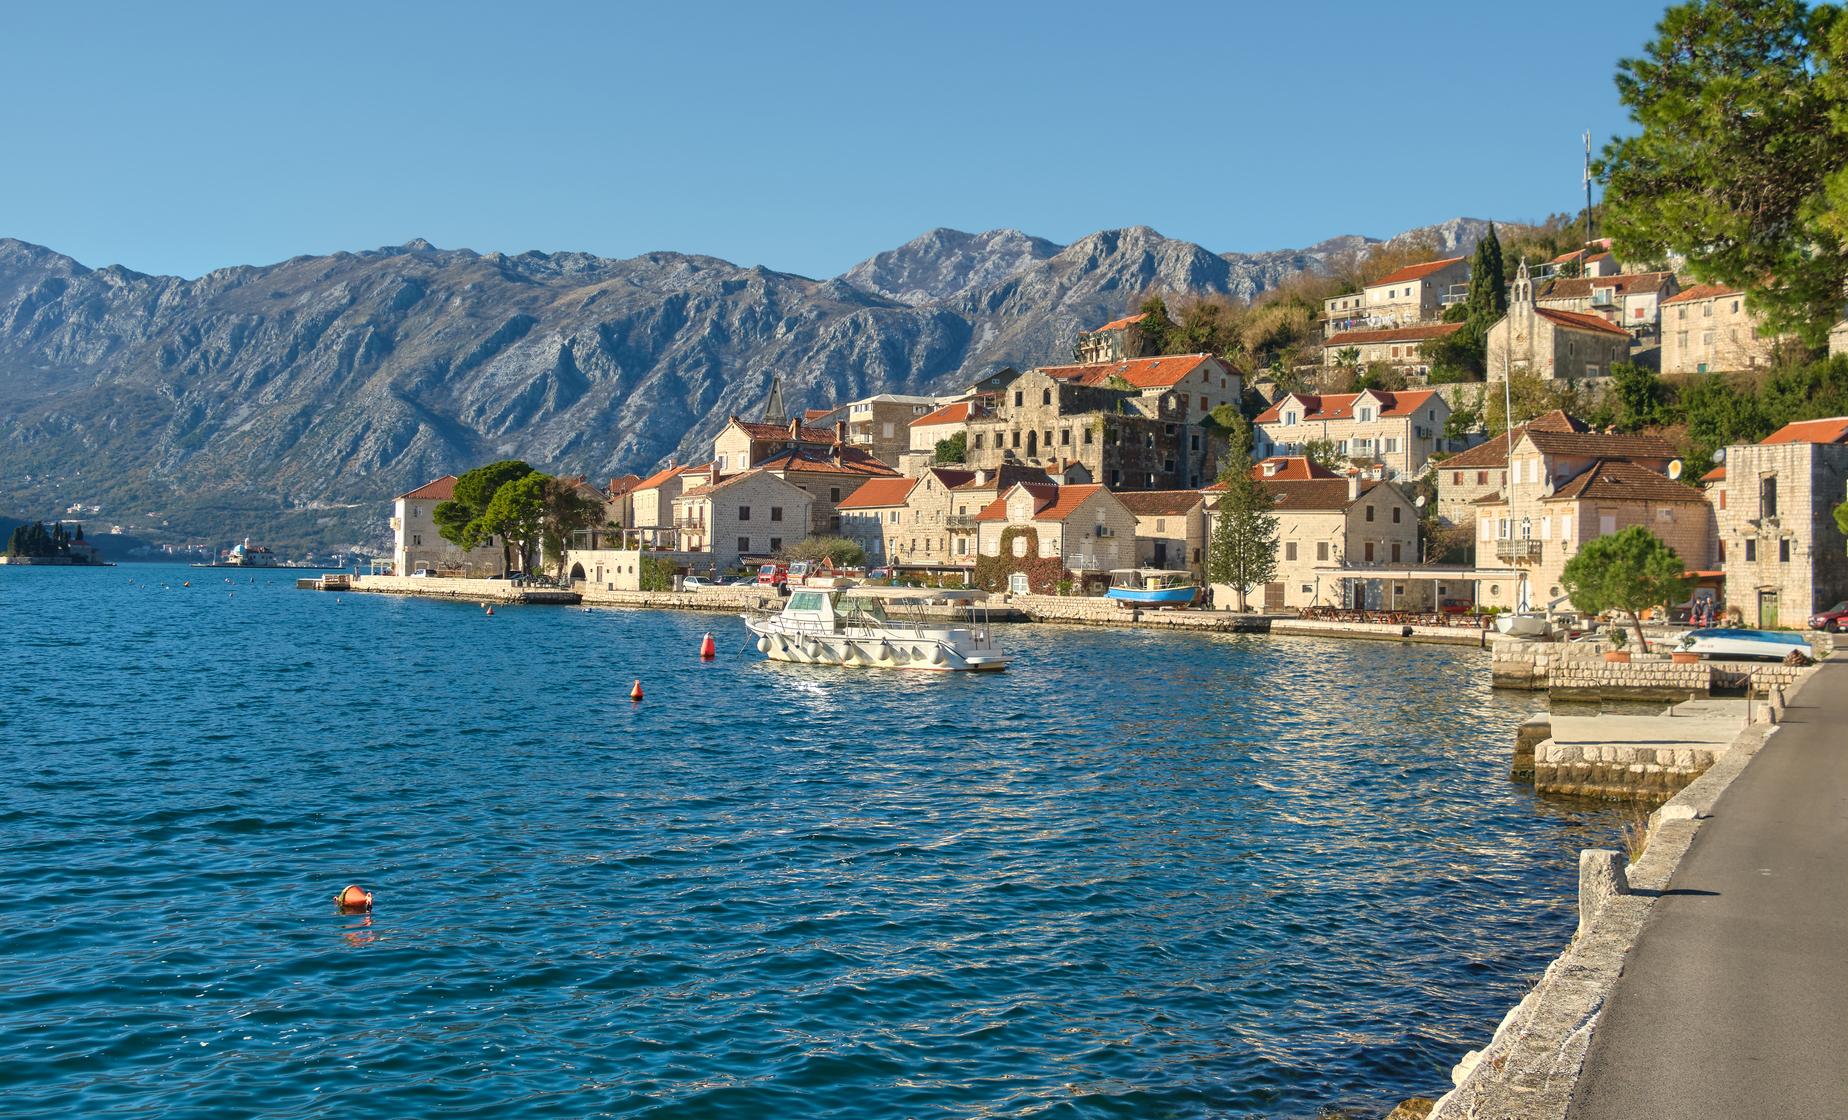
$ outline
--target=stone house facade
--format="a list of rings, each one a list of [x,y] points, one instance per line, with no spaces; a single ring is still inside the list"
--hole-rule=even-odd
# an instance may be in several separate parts
[[[1539,306],[1535,301],[1533,284],[1524,261],[1511,287],[1508,311],[1488,331],[1486,364],[1488,380],[1498,381],[1517,371],[1525,371],[1546,379],[1573,379],[1608,376],[1612,367],[1629,359],[1631,333],[1595,314]]]
[[[1759,317],[1752,311],[1743,292],[1723,285],[1700,284],[1663,301],[1661,373],[1681,375],[1753,369],[1770,363],[1779,338],[1762,328]]]
[[[754,469],[766,471],[806,491],[811,497],[809,535],[823,536],[840,534],[843,527],[837,504],[870,479],[900,477],[897,471],[857,446],[838,444],[825,451],[792,449],[760,460]]]
[[[967,467],[990,471],[1011,463],[1057,470],[1076,460],[1096,482],[1121,490],[1192,488],[1213,477],[1224,448],[1223,434],[1204,424],[1214,407],[1239,404],[1240,378],[1210,354],[1134,359],[1116,363],[1039,368],[1025,372],[998,394],[993,414],[969,420]]]
[[[474,577],[499,575],[505,562],[501,540],[493,538],[473,549],[465,550],[441,537],[433,518],[433,509],[443,502],[452,500],[457,476],[445,475],[395,498],[390,525],[393,532],[393,574],[408,576],[420,570],[455,572]]]
[[[829,453],[846,440],[846,425],[844,421],[828,427],[811,426],[799,418],[777,423],[744,421],[733,415],[714,440],[713,463],[721,474],[736,474],[753,468],[765,459],[792,451],[809,451]]]
[[[1203,492],[1196,490],[1126,491],[1116,495],[1135,517],[1136,566],[1191,571],[1197,579],[1205,575],[1205,505]]]
[[[895,468],[899,466],[901,456],[912,449],[912,423],[937,409],[933,397],[892,394],[880,394],[844,404],[835,413],[844,417],[844,437],[847,443],[864,450],[880,461]]]
[[[867,555],[869,566],[883,566],[886,562],[887,522],[902,519],[905,502],[916,479],[907,477],[869,479],[836,505],[841,522],[840,535],[860,545]]]
[[[1430,366],[1421,349],[1425,342],[1446,337],[1462,329],[1464,324],[1439,322],[1376,330],[1343,331],[1325,338],[1322,351],[1324,365],[1331,368],[1340,365],[1345,352],[1352,350],[1356,353],[1358,369],[1376,364],[1384,364],[1421,376],[1429,373]]]
[[[1252,421],[1268,446],[1279,456],[1300,456],[1311,442],[1331,442],[1342,455],[1359,464],[1377,464],[1392,477],[1413,477],[1423,470],[1430,457],[1443,447],[1444,429],[1451,410],[1446,400],[1434,390],[1383,391],[1370,389],[1356,394],[1285,394]]]
[[[908,426],[909,447],[898,463],[901,473],[915,477],[933,464],[938,443],[959,433],[966,434],[969,421],[987,414],[986,405],[979,399],[965,399],[946,404],[912,420]]]
[[[1848,598],[1848,542],[1834,521],[1833,509],[1848,499],[1848,417],[1792,423],[1759,444],[1727,447],[1724,465],[1708,494],[1718,525],[1727,607],[1753,627],[1804,627],[1810,615]]]
[[[1134,566],[1136,517],[1119,498],[1101,485],[1051,486],[1017,482],[975,515],[979,553],[984,556],[1001,556],[1005,537],[1018,555],[1025,555],[1023,538],[1008,535],[1009,529],[1028,528],[1036,532],[1040,557],[1058,557],[1066,569],[1082,577]]]
[[[951,468],[932,468],[915,478],[889,478],[869,480],[840,504],[844,532],[851,525],[854,539],[871,538],[877,531],[877,554],[883,563],[892,567],[938,569],[972,563],[972,558],[955,559],[949,525],[955,502],[953,488],[974,480],[974,472]]]
[[[690,564],[696,572],[704,568],[721,572],[737,568],[746,557],[757,561],[774,555],[807,536],[813,499],[807,492],[764,470],[752,470],[686,490],[672,501],[680,551],[697,554]]]
[[[1437,515],[1442,522],[1452,525],[1475,522],[1475,504],[1481,499],[1500,493],[1508,483],[1508,433],[1503,432],[1474,447],[1437,461],[1433,475],[1437,490]],[[1553,410],[1513,430],[1517,442],[1527,429],[1558,432],[1582,432],[1587,429],[1583,423],[1560,410]]]
[[[1076,361],[1082,364],[1095,363],[1113,363],[1152,355],[1143,337],[1141,325],[1145,315],[1134,314],[1112,321],[1091,331],[1079,333],[1075,349]]]
[[[627,495],[632,520],[629,527],[635,530],[638,540],[651,546],[669,548],[677,547],[674,525],[674,500],[689,487],[707,484],[712,480],[713,469],[707,465],[670,465],[639,482]]]
[[[1348,331],[1385,329],[1435,321],[1441,317],[1446,291],[1469,280],[1470,270],[1467,257],[1454,257],[1411,265],[1396,270],[1366,286],[1358,296],[1349,293],[1323,300],[1324,334],[1332,335]]]
[[[1543,485],[1522,489],[1520,466],[1529,435],[1517,443],[1517,479],[1512,491],[1477,502],[1477,544],[1478,568],[1493,562],[1516,573],[1511,579],[1483,583],[1481,604],[1512,609],[1570,606],[1562,581],[1563,568],[1586,542],[1610,535],[1641,524],[1676,551],[1690,571],[1705,567],[1714,552],[1713,518],[1703,493],[1632,460],[1599,459],[1549,492]]]
[[[1331,478],[1315,475],[1305,460],[1300,468],[1290,462],[1261,482],[1276,501],[1272,511],[1278,522],[1276,579],[1251,594],[1268,611],[1320,606],[1380,608],[1415,607],[1416,585],[1368,573],[1367,569],[1403,569],[1419,564],[1418,509],[1398,484],[1362,478],[1357,474]],[[1210,508],[1202,530],[1210,543],[1213,518],[1222,489],[1208,488]],[[1237,602],[1234,589],[1216,584],[1213,601],[1220,606]]]
[[[1536,307],[1595,315],[1636,334],[1655,334],[1660,324],[1660,304],[1680,291],[1675,274],[1667,271],[1650,272],[1555,279],[1536,289]]]

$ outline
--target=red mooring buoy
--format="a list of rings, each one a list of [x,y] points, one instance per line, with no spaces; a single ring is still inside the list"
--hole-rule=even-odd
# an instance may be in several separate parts
[[[630,695],[630,699],[634,702],[640,703],[644,697],[642,688],[638,678],[634,683]]]
[[[700,647],[700,658],[709,660],[716,657],[716,644],[712,634],[708,631],[703,638]]]
[[[349,885],[336,896],[336,901],[341,911],[350,913],[371,911],[373,903],[373,894],[356,885]]]

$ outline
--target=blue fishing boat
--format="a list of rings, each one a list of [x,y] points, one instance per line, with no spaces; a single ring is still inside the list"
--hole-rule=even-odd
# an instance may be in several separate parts
[[[1690,631],[1680,641],[1680,650],[1711,658],[1783,660],[1794,649],[1812,656],[1808,640],[1800,633],[1731,628],[1709,628]]]
[[[1137,606],[1170,607],[1184,607],[1193,603],[1198,591],[1193,575],[1186,571],[1142,568],[1111,571],[1111,581],[1106,597]]]

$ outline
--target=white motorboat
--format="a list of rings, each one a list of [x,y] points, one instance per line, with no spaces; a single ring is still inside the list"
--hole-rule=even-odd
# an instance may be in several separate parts
[[[1810,657],[1814,656],[1807,639],[1799,633],[1730,628],[1710,628],[1691,631],[1681,637],[1679,649],[1709,658],[1783,661],[1794,649]]]
[[[1498,632],[1506,636],[1518,638],[1540,638],[1548,636],[1552,629],[1552,624],[1546,615],[1533,612],[1518,612],[1499,615],[1494,622]]]
[[[964,606],[974,615],[988,596],[979,590],[857,587],[794,589],[779,614],[745,615],[745,625],[756,637],[756,648],[771,659],[801,664],[941,671],[993,671],[1005,668],[1007,659],[997,647],[985,616],[962,625],[925,616],[921,608],[930,601]]]

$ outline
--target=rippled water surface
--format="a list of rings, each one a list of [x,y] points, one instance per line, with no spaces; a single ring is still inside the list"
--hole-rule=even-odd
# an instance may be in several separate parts
[[[1017,665],[998,678],[817,669],[763,663],[729,616],[469,605],[296,591],[286,576],[129,565],[107,570],[0,569],[8,655],[0,724],[0,872],[9,904],[0,946],[0,1112],[8,1116],[1299,1117],[1333,1106],[1379,1109],[1446,1084],[1449,1065],[1485,1035],[1570,934],[1574,850],[1610,837],[1599,810],[1539,801],[1503,776],[1520,703],[1494,697],[1477,652],[1290,639],[1192,637],[1022,626],[1003,630]],[[378,893],[370,919],[338,915],[330,898],[349,881]],[[710,627],[721,657],[700,664],[697,640]]]

